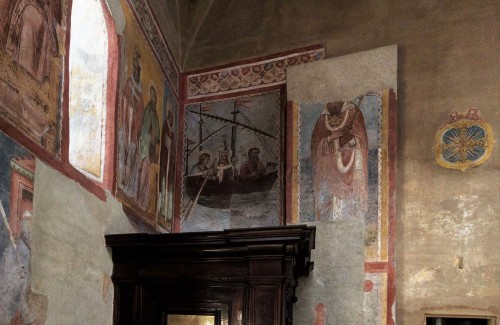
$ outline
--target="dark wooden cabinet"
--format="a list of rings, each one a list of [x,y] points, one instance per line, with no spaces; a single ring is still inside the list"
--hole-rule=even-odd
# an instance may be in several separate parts
[[[296,300],[295,293],[298,278],[303,275],[308,275],[312,268],[310,254],[315,242],[315,228],[304,226],[288,226],[282,227],[228,230],[220,232],[169,234],[138,234],[106,235],[106,244],[111,247],[114,268],[112,276],[115,292],[114,324],[167,324],[167,314],[214,315],[217,324],[242,325],[256,325],[293,324],[293,314],[292,307]]]

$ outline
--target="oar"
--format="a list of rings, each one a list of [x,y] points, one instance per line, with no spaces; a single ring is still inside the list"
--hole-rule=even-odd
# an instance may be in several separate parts
[[[216,159],[215,159],[200,188],[191,206],[188,214],[186,218],[186,220],[190,218],[196,204],[207,181],[209,176],[210,176],[210,172],[214,169],[214,166],[216,166],[216,161],[218,165],[219,158],[218,158]]]

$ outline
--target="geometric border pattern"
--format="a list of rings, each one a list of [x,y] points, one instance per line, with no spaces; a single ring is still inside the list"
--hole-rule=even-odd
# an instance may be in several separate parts
[[[187,75],[187,99],[192,99],[226,94],[230,94],[235,92],[251,90],[286,83],[286,68],[301,64],[320,60],[325,57],[325,49],[323,45],[322,47],[303,51],[255,62],[193,74]]]
[[[138,18],[141,27],[146,35],[146,38],[152,47],[177,97],[179,94],[179,71],[175,63],[165,40],[153,15],[149,6],[145,0],[128,0],[134,12]]]

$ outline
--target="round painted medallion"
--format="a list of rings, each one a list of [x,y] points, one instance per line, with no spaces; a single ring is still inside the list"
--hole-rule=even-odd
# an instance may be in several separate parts
[[[491,127],[479,117],[479,110],[475,109],[471,109],[467,114],[459,114],[455,112],[450,115],[450,121],[441,127],[436,134],[435,141],[434,151],[436,162],[441,166],[447,168],[463,170],[478,166],[485,162],[491,154],[493,147],[493,139]]]

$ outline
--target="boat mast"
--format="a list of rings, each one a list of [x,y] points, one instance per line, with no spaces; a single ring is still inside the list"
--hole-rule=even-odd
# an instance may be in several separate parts
[[[237,105],[237,101],[235,98],[233,105],[233,110],[231,113],[233,116],[233,122],[235,122],[232,127],[231,136],[231,153],[232,151],[231,158],[231,162],[235,160],[234,159],[236,154],[236,134],[237,126],[236,128],[237,115],[239,112],[236,107]]]
[[[190,143],[190,141],[187,137],[186,139],[186,144],[185,155],[186,153],[185,160],[186,160],[185,167],[185,175],[188,175],[189,169],[189,157],[190,147],[189,149]]]
[[[199,128],[199,142],[197,143],[201,144],[203,142],[203,138],[202,131],[204,121],[203,120],[201,112],[202,112],[201,103],[199,106],[199,122],[198,120]],[[203,149],[202,145],[201,145],[198,147],[199,151],[202,151]]]

